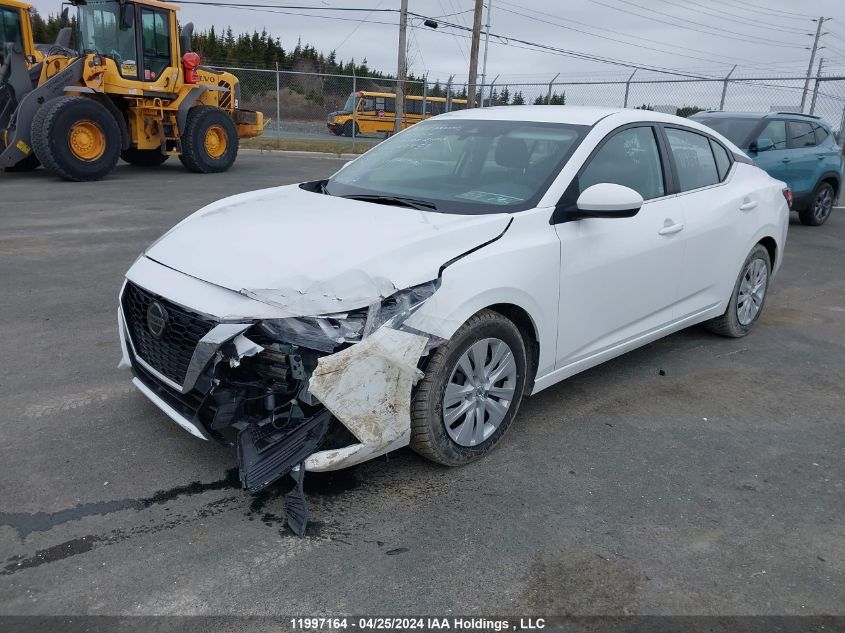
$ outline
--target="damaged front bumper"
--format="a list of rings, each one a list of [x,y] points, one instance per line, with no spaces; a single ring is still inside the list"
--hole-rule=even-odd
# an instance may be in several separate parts
[[[327,471],[354,465],[409,444],[410,438],[410,403],[413,386],[422,375],[419,366],[427,351],[441,341],[435,337],[396,328],[421,296],[430,296],[432,289],[406,296],[405,304],[383,302],[370,306],[358,320],[351,315],[333,315],[332,320],[320,318],[223,322],[187,309],[128,281],[120,294],[119,325],[123,357],[121,365],[133,368],[135,386],[176,423],[197,437],[237,447],[241,483],[246,490],[256,491],[294,470]]]

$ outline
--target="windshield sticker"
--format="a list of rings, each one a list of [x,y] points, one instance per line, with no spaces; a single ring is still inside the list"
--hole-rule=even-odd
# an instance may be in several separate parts
[[[455,195],[456,198],[461,198],[478,202],[482,202],[491,204],[504,205],[522,202],[524,198],[519,198],[502,194],[480,191],[471,191]]]
[[[125,60],[121,66],[121,75],[128,77],[137,77],[137,66],[135,60]]]

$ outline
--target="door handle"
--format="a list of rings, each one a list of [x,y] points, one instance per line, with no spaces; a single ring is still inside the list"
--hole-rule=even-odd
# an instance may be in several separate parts
[[[788,163],[791,162],[791,159],[787,157],[786,157],[782,159],[783,164],[784,163]]]
[[[679,232],[684,229],[684,224],[680,223],[672,224],[673,225],[666,226],[662,229],[658,231],[658,234],[662,236],[674,234]]]
[[[758,205],[758,201],[746,201],[739,206],[740,211],[748,211],[753,209]]]

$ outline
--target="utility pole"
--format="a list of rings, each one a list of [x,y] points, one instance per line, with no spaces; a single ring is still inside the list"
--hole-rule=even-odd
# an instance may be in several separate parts
[[[493,0],[487,0],[487,17],[485,33],[485,40],[482,67],[482,74],[480,96],[480,104],[483,108],[484,90],[486,83],[486,74],[488,51],[491,20],[491,13]],[[489,94],[492,98],[492,87]]]
[[[394,127],[394,133],[399,133],[402,129],[402,124],[404,120],[404,85],[406,77],[406,52],[407,44],[406,40],[408,0],[401,0],[400,11],[398,63],[395,106]]]
[[[475,107],[476,89],[478,58],[482,17],[483,7],[483,0],[475,0],[474,17],[471,45],[469,67],[468,89],[467,96],[467,108]]]
[[[812,74],[816,53],[817,53],[819,40],[822,34],[822,27],[826,18],[820,17],[818,20],[817,28],[813,44],[809,63],[801,100],[800,111],[803,112],[806,101],[810,79]]]
[[[814,87],[810,107],[809,114],[814,114],[815,108],[817,101],[818,94],[819,88],[820,78],[824,62],[824,58],[820,58],[818,66],[816,73],[816,78],[814,83]]]

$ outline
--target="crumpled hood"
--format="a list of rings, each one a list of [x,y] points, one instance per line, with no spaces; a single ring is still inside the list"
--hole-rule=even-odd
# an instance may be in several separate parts
[[[401,289],[436,279],[443,264],[501,235],[510,221],[509,214],[479,215],[453,215],[357,201],[309,192],[291,185],[241,194],[217,201],[188,217],[152,245],[144,255],[161,264],[201,280],[232,290],[285,310],[296,316],[323,314],[359,308]]]

